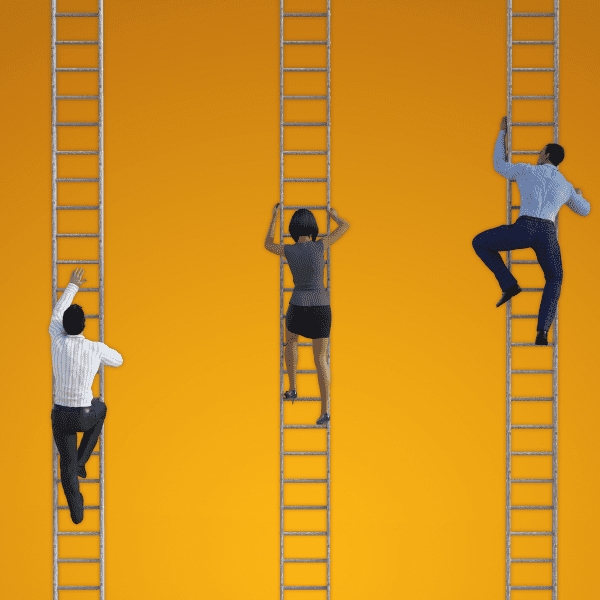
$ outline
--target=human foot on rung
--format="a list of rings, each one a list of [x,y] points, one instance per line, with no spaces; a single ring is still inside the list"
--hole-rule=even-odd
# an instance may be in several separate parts
[[[510,299],[520,293],[522,290],[517,283],[509,288],[505,291],[504,291],[503,295],[499,301],[496,305],[498,307],[502,305]]]
[[[286,399],[292,399],[292,405],[297,396],[297,390],[290,390],[285,392],[284,397]]]

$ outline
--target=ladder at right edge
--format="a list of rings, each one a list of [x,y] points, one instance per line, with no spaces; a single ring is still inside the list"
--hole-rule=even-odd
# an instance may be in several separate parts
[[[558,382],[558,311],[555,317],[552,328],[552,340],[547,347],[552,349],[552,369],[536,369],[520,370],[512,369],[511,358],[512,347],[522,346],[535,348],[536,352],[548,352],[533,343],[516,343],[511,341],[512,318],[537,319],[538,315],[512,314],[512,300],[506,303],[506,492],[506,551],[505,556],[506,582],[505,599],[510,600],[512,590],[552,590],[552,600],[557,600],[557,470]],[[558,143],[559,60],[559,0],[554,0],[554,13],[512,13],[512,0],[508,0],[507,47],[507,130],[506,141],[507,161],[511,161],[511,154],[539,154],[539,150],[512,151],[511,130],[512,126],[553,126],[553,143]],[[553,71],[553,96],[512,96],[512,72],[525,72]],[[518,44],[534,45],[549,44],[554,45],[553,68],[512,68],[512,46]],[[553,41],[513,41],[512,36],[513,21],[514,17],[554,18]],[[512,479],[511,456],[552,456],[552,479]],[[553,122],[512,123],[512,100],[537,100],[553,99]],[[542,374],[552,376],[552,397],[512,397],[512,374]],[[548,506],[512,506],[511,485],[521,483],[552,484],[552,504]],[[517,586],[511,584],[511,565],[515,563],[551,563],[552,579],[550,586],[529,585]],[[542,424],[512,425],[512,402],[552,402],[552,425]],[[511,536],[550,536],[552,543],[552,558],[511,558]],[[552,429],[552,450],[531,450],[516,452],[512,451],[512,432],[516,429]],[[552,531],[512,531],[511,514],[513,510],[552,511]],[[512,224],[512,212],[520,207],[512,205],[512,192],[511,181],[507,180],[507,223]],[[539,264],[533,260],[511,260],[511,252],[507,251],[507,267],[511,270],[511,264]],[[543,288],[523,288],[523,292],[542,292]],[[555,222],[558,236],[558,213]]]
[[[284,238],[292,236],[284,233],[283,210],[296,210],[302,208],[313,210],[330,209],[330,13],[330,0],[327,0],[327,13],[284,13],[284,0],[280,0],[280,212],[280,243],[284,244]],[[284,600],[285,590],[323,590],[327,592],[326,598],[330,599],[330,425],[308,425],[284,424],[284,402],[292,402],[284,399],[284,374],[288,374],[284,367],[284,292],[291,292],[294,288],[284,288],[284,265],[288,263],[281,255],[280,264],[280,460],[280,599]],[[327,150],[284,151],[284,128],[291,126],[327,127]],[[284,76],[284,72],[327,72],[327,94],[318,96],[306,95],[284,96]],[[327,155],[327,179],[315,178],[284,178],[284,155]],[[327,18],[327,41],[284,41],[284,18]],[[289,44],[300,45],[327,45],[327,67],[313,68],[284,68],[284,46]],[[311,182],[327,182],[327,204],[315,206],[284,206],[284,184],[288,182],[294,182],[309,186]],[[326,456],[327,468],[326,479],[285,479],[284,464],[285,456]],[[327,100],[327,122],[284,122],[284,100]],[[284,565],[290,563],[326,563],[326,586],[303,585],[291,586],[284,583]],[[326,536],[326,558],[285,558],[284,541],[286,536]],[[326,429],[326,449],[321,451],[284,451],[284,432],[291,429]],[[327,520],[326,531],[284,531],[284,513],[290,510],[326,510]],[[284,505],[284,486],[296,484],[326,485],[326,505]],[[327,290],[330,290],[330,279],[331,249],[327,248]],[[299,397],[294,402],[311,401],[320,402],[320,397]],[[297,374],[316,374],[317,370],[298,370]],[[327,233],[319,234],[320,238],[330,233],[330,219],[328,214],[327,221]],[[327,360],[330,365],[330,339],[327,352]],[[312,343],[298,343],[299,346],[312,346]]]

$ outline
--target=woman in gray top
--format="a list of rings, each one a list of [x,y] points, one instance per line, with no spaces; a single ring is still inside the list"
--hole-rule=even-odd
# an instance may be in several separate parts
[[[318,225],[312,212],[307,209],[299,209],[293,214],[289,226],[289,232],[296,244],[279,245],[273,243],[275,226],[279,204],[273,209],[273,217],[265,245],[266,249],[287,259],[295,285],[286,316],[286,345],[285,356],[290,386],[290,390],[285,393],[284,398],[297,398],[296,377],[298,358],[298,335],[313,340],[313,352],[321,396],[321,414],[316,424],[325,424],[329,421],[328,402],[331,379],[329,366],[327,362],[327,352],[331,323],[331,315],[329,291],[323,286],[324,254],[330,245],[339,240],[349,227],[348,222],[338,217],[334,209],[329,209],[328,214],[339,225],[335,230],[317,241]]]

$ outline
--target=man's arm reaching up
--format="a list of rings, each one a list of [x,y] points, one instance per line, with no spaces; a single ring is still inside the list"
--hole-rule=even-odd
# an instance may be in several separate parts
[[[590,212],[591,206],[589,202],[583,198],[581,190],[573,188],[573,190],[570,198],[566,203],[569,208],[578,214],[583,216],[587,216]]]
[[[527,163],[511,163],[506,160],[505,142],[506,132],[506,117],[504,117],[501,124],[501,128],[495,145],[493,157],[493,163],[495,171],[504,177],[511,180],[516,180],[517,176],[525,173],[531,166]]]
[[[71,304],[75,296],[79,289],[79,286],[87,280],[81,280],[83,269],[76,269],[73,272],[69,283],[54,307],[51,318],[51,322],[49,328],[49,332],[52,339],[56,336],[67,333],[64,330],[62,321],[64,313]]]

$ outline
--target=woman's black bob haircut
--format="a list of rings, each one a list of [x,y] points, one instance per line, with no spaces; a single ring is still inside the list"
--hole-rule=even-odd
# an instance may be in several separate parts
[[[289,226],[289,232],[296,243],[297,243],[300,236],[311,236],[313,241],[315,241],[319,232],[318,226],[315,217],[311,211],[303,208],[296,211],[292,217]]]
[[[551,143],[546,145],[545,153],[549,155],[548,158],[551,163],[555,166],[557,166],[564,160],[565,154],[564,148],[558,144]]]
[[[78,335],[85,329],[85,316],[82,307],[77,304],[73,304],[67,308],[63,315],[63,326],[68,335]]]

